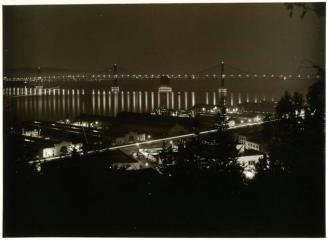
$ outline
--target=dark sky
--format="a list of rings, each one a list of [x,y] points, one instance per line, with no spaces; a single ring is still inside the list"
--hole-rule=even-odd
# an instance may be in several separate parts
[[[17,6],[4,8],[4,54],[5,68],[28,68],[37,66],[83,70],[100,70],[108,67],[114,63],[137,72],[172,73],[197,72],[214,65],[222,59],[228,64],[253,72],[281,73],[285,72],[290,73],[297,71],[305,58],[319,64],[323,55],[318,51],[322,49],[323,37],[319,30],[319,19],[311,12],[303,19],[299,18],[300,12],[290,18],[284,4],[179,4],[159,5],[149,4],[147,5],[77,5],[55,6]]]

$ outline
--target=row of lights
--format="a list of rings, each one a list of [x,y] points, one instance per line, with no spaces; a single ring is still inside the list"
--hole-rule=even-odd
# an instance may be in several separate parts
[[[170,78],[194,78],[192,79],[199,78],[219,78],[222,76],[218,75],[214,74],[210,75],[209,74],[203,75],[196,75],[192,74],[178,75],[169,74],[165,75],[152,75],[154,74],[148,75],[140,75],[132,74],[134,75],[125,74],[127,75],[122,74],[120,75],[93,75],[89,76],[81,75],[69,75],[59,76],[27,77],[14,77],[10,78],[8,77],[4,77],[4,80],[40,80],[47,79],[52,80],[50,79],[79,78],[89,78],[87,77],[96,78],[159,78],[162,76],[166,76]],[[288,78],[311,78],[313,77],[320,78],[320,75],[313,76],[309,75],[304,76],[300,74],[296,75],[282,75],[284,74],[279,75],[271,74],[272,75],[264,74],[261,75],[257,74],[252,74],[254,75],[246,74],[234,74],[226,75],[225,74],[221,75],[225,78],[248,78],[252,77],[256,78],[260,77],[265,78],[281,78],[285,80]]]

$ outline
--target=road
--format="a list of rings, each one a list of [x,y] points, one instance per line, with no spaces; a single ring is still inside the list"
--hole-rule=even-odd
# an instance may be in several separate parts
[[[116,150],[129,147],[136,146],[138,147],[143,145],[161,142],[180,139],[194,137],[197,135],[194,133],[190,133],[188,134],[180,135],[176,136],[163,138],[150,140],[136,143],[122,145],[111,147],[106,148],[98,150],[96,151],[101,151],[99,152],[110,150]],[[257,125],[260,125],[264,123],[265,122],[260,122],[258,123],[251,123],[241,124],[237,126],[231,127],[230,127],[226,130],[231,130],[241,128]],[[214,130],[208,130],[199,132],[199,135],[203,135],[213,133],[219,131],[216,129],[212,129]]]

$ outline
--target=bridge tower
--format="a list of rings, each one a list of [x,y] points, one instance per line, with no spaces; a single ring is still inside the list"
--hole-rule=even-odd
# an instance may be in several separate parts
[[[218,91],[219,98],[220,104],[221,107],[224,108],[226,107],[227,89],[226,87],[225,89],[225,82],[224,65],[224,61],[222,61],[221,64],[221,83],[219,88]]]
[[[117,68],[117,64],[114,64],[113,69],[113,73],[114,77],[113,86],[111,88],[112,92],[117,93],[119,92],[118,79],[118,75],[117,77],[118,72]]]
[[[114,97],[114,116],[116,116],[118,109],[118,101],[119,97],[118,99],[119,89],[120,91],[118,84],[118,79],[117,72],[118,74],[117,68],[117,64],[114,64],[113,69],[114,79],[113,86],[111,88],[112,93],[113,91]]]

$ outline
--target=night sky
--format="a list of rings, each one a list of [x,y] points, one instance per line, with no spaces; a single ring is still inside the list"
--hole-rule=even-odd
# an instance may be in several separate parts
[[[304,19],[300,18],[301,11],[296,11],[291,19],[283,3],[275,4],[181,4],[113,5],[24,6],[4,7],[4,70],[11,69],[44,67],[42,68],[59,68],[84,71],[91,70],[102,70],[108,68],[115,63],[134,72],[143,73],[189,73],[201,71],[216,64],[223,59],[229,65],[254,73],[270,73],[279,74],[284,73],[307,72],[312,70],[304,67],[309,66],[307,59],[317,64],[323,65],[324,49],[324,34],[321,30],[322,22],[313,12],[309,12]]]

